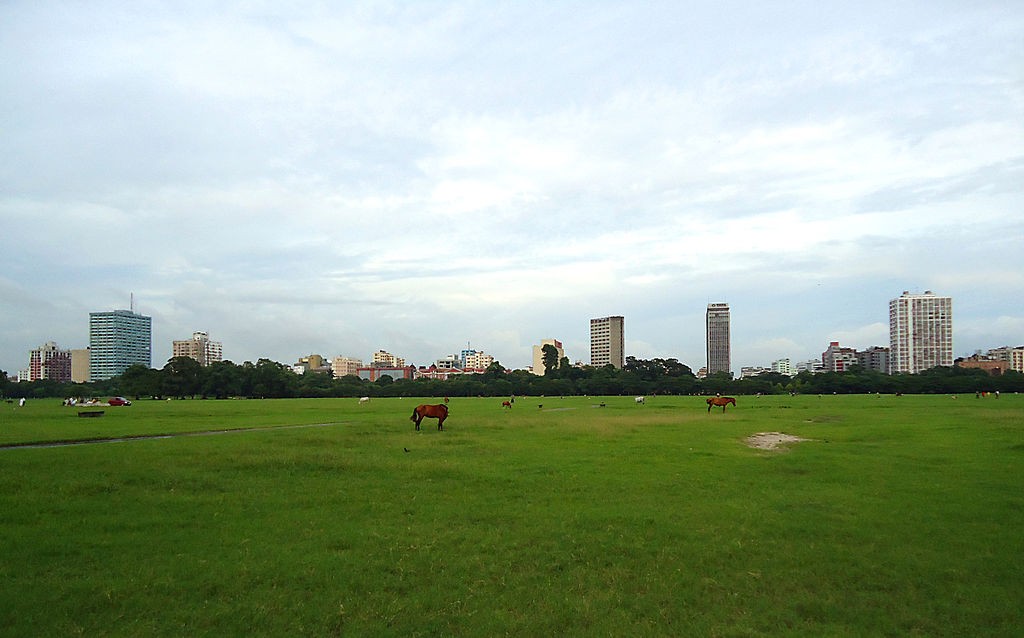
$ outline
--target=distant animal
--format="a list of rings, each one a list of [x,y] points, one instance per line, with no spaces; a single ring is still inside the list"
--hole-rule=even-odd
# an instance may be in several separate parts
[[[447,406],[443,404],[433,405],[422,404],[415,407],[409,420],[414,422],[416,431],[420,431],[420,424],[423,418],[434,418],[438,419],[438,430],[442,432],[444,420],[448,417],[448,410]]]
[[[511,409],[513,407],[512,406],[511,402],[506,400],[502,402],[502,407],[505,408]]]
[[[445,396],[443,400],[445,404],[448,404],[449,402],[449,397]]]
[[[404,452],[408,453],[409,451],[409,449],[407,448],[403,448],[404,450]]]
[[[358,401],[359,404],[363,404],[371,402],[369,397],[360,397]]]
[[[638,396],[636,397],[635,398],[635,403],[638,404],[644,404],[645,402],[645,396]]]
[[[727,405],[731,404],[736,407],[736,402],[735,398],[729,397],[711,397],[706,400],[709,414],[713,406],[714,407],[722,407],[724,413]]]

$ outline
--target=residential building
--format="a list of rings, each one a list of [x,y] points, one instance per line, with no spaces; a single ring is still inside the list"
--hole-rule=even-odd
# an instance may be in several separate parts
[[[939,366],[953,366],[953,318],[951,297],[935,295],[931,290],[921,294],[914,294],[904,291],[900,297],[890,301],[890,343],[889,364],[891,373],[916,373]]]
[[[152,318],[127,310],[90,313],[89,343],[90,355],[90,381],[101,381],[120,375],[132,365],[142,365],[148,368],[152,363]]]
[[[462,368],[465,370],[472,369],[485,369],[493,363],[494,357],[481,351],[474,351],[470,354],[465,354],[462,364]]]
[[[1011,347],[1009,346],[1003,346],[995,349],[990,349],[987,354],[988,358],[1006,361],[1009,363],[1009,369],[1024,373],[1024,346]]]
[[[624,316],[610,316],[590,320],[590,353],[591,366],[602,367],[610,364],[619,370],[625,365],[624,345]]]
[[[187,357],[195,360],[205,367],[222,360],[222,343],[210,340],[207,332],[198,331],[193,333],[192,338],[185,340],[173,340],[172,345],[172,357]]]
[[[540,344],[532,346],[532,363],[531,372],[536,375],[544,376],[545,370],[543,352],[544,345],[551,345],[556,349],[559,362],[565,356],[561,341],[553,339],[543,339]]]
[[[405,367],[405,362],[404,358],[398,357],[383,350],[378,350],[373,356],[371,365],[374,367],[391,367],[400,368]]]
[[[841,347],[838,341],[832,341],[829,346],[822,354],[822,365],[825,372],[842,372],[853,366],[858,364],[857,353],[854,348]]]
[[[55,342],[48,342],[30,352],[30,359],[28,371],[28,381],[49,380],[61,382],[70,382],[72,378],[72,368],[71,351],[58,348]]]
[[[71,380],[75,383],[84,383],[89,381],[90,375],[90,351],[87,347],[83,349],[71,349]]]
[[[740,378],[749,378],[758,376],[772,371],[768,368],[757,366],[743,366],[740,371]]]
[[[800,372],[809,372],[813,374],[824,372],[824,367],[821,360],[814,359],[796,363],[796,371],[799,375]]]
[[[888,373],[889,369],[889,348],[878,346],[871,346],[865,350],[856,352],[857,362],[864,370],[870,370],[882,373]]]
[[[350,375],[358,376],[358,370],[363,367],[363,362],[359,359],[341,356],[339,355],[332,360],[332,370],[334,378],[339,378]]]
[[[299,358],[295,364],[292,364],[292,370],[297,374],[305,374],[306,372],[331,373],[331,366],[329,361],[324,359],[323,355],[315,354],[311,354],[307,356]]]
[[[789,358],[784,358],[772,362],[771,367],[771,371],[777,373],[788,375],[791,375],[791,364]]]
[[[707,305],[706,320],[707,373],[709,376],[722,372],[731,373],[730,324],[730,311],[728,303],[712,303]]]
[[[459,355],[451,354],[436,360],[435,366],[440,369],[456,369],[461,367],[462,365],[461,359]]]

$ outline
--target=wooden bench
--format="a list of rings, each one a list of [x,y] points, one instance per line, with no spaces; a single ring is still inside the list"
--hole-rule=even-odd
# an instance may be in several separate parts
[[[83,418],[91,418],[100,417],[104,415],[104,410],[94,410],[92,411],[78,411],[78,417]]]

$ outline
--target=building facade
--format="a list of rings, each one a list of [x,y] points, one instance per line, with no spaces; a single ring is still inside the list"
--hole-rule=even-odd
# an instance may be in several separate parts
[[[592,366],[601,367],[610,364],[616,368],[620,369],[625,365],[624,344],[624,316],[610,316],[590,320],[590,361]]]
[[[877,346],[873,346],[857,352],[857,363],[864,369],[884,373],[888,373],[889,369],[889,348]]]
[[[706,320],[706,340],[707,372],[709,376],[722,372],[731,373],[730,324],[730,311],[728,303],[713,303],[707,305]]]
[[[532,346],[532,364],[531,371],[533,374],[543,376],[545,372],[543,346],[550,345],[556,349],[559,362],[565,356],[561,341],[554,339],[543,339],[540,344]]]
[[[84,383],[89,381],[90,375],[90,351],[87,347],[83,349],[71,349],[72,373],[72,382],[77,383]]]
[[[855,349],[846,347],[841,347],[838,341],[832,341],[829,346],[822,354],[822,359],[823,369],[827,372],[842,372],[847,370],[854,365],[858,365],[857,353]]]
[[[172,357],[186,357],[194,359],[204,367],[223,360],[222,343],[209,340],[208,332],[194,332],[191,339],[185,340],[175,340],[172,344]]]
[[[341,356],[339,355],[332,360],[332,370],[334,378],[340,378],[346,376],[358,376],[358,370],[364,366],[362,360],[354,358]]]
[[[48,342],[30,352],[30,359],[28,371],[28,381],[46,380],[62,382],[72,382],[72,358],[70,350],[61,349],[53,342]]]
[[[791,363],[789,358],[784,358],[772,362],[771,367],[771,371],[777,373],[784,374],[788,376],[791,375]]]
[[[90,381],[102,381],[121,374],[132,365],[152,366],[152,318],[127,310],[112,311],[90,313],[89,345],[90,353]]]
[[[379,350],[373,354],[372,363],[372,367],[391,367],[400,368],[405,367],[405,362],[404,358],[398,357],[384,350]]]
[[[931,290],[921,294],[914,294],[904,291],[900,297],[890,301],[890,339],[889,368],[891,373],[916,373],[939,366],[953,366],[953,317],[951,297],[935,295]]]

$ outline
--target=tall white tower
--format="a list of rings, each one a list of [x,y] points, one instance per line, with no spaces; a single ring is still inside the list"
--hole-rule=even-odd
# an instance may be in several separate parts
[[[953,356],[952,297],[936,296],[931,290],[921,294],[914,294],[904,291],[900,297],[890,301],[890,340],[889,373],[916,373],[938,366],[953,366]]]

